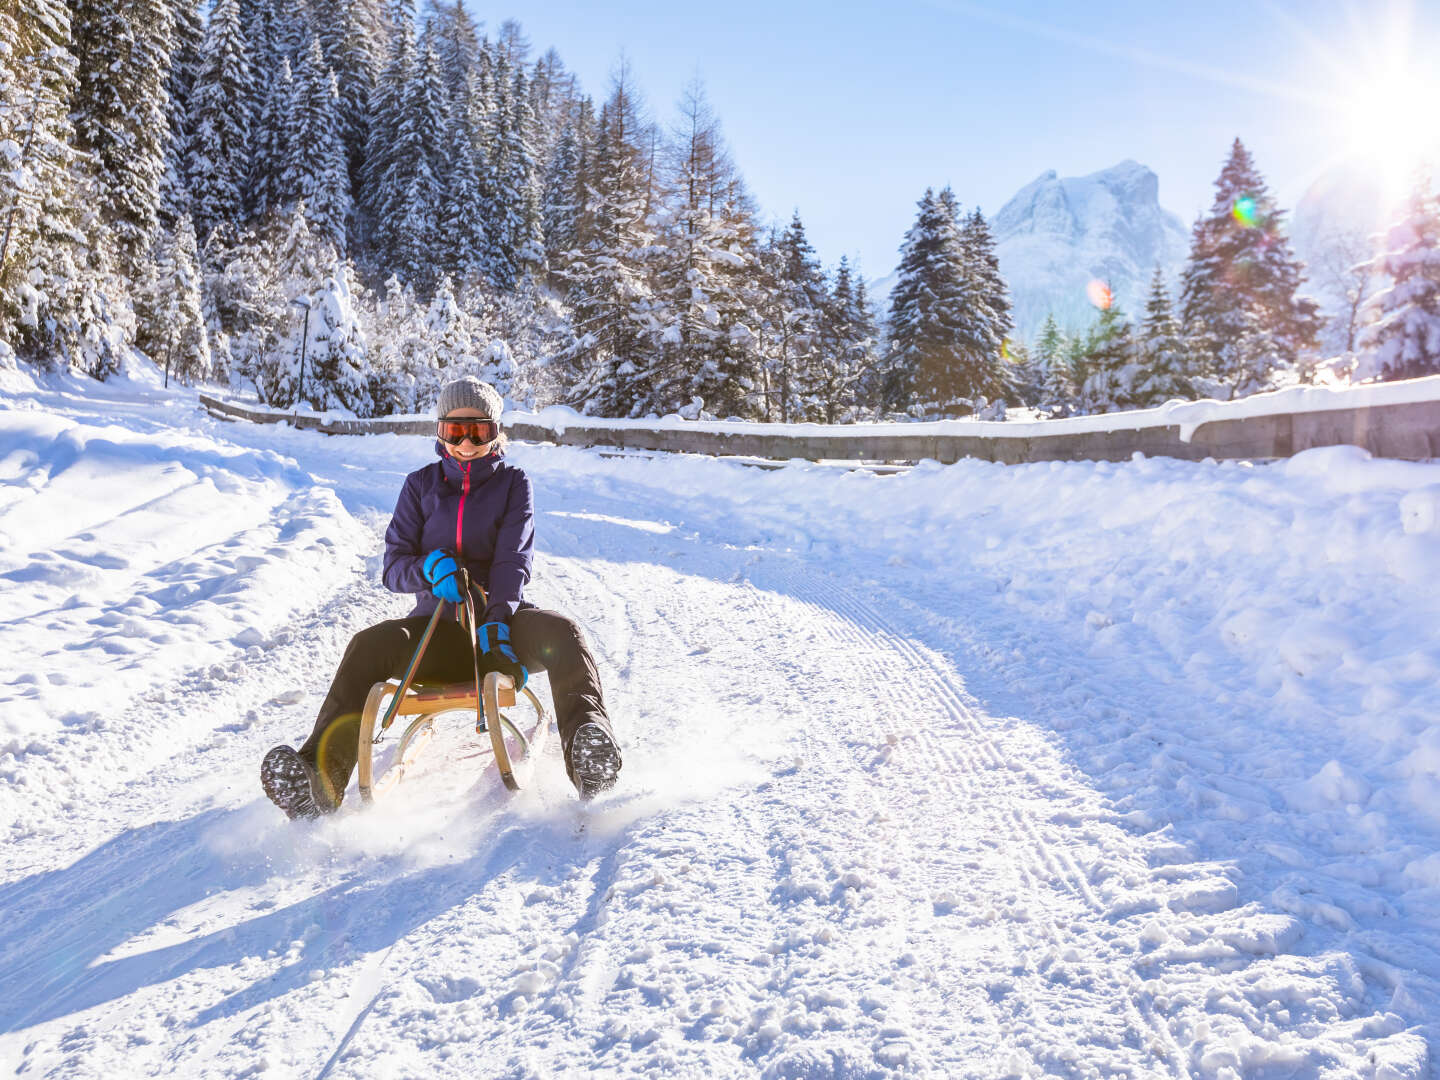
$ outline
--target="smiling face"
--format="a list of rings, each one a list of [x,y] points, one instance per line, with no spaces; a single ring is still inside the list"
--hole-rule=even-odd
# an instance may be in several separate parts
[[[448,454],[458,461],[467,462],[481,458],[490,453],[498,438],[477,446],[467,437],[458,446],[442,442]],[[451,420],[474,419],[488,419],[486,412],[476,408],[462,407],[450,411],[445,418]]]

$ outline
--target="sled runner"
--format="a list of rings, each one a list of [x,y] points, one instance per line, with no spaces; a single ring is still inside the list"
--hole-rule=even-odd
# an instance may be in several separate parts
[[[460,711],[474,713],[476,734],[488,733],[494,760],[507,790],[520,790],[547,736],[551,721],[539,699],[527,685],[517,692],[510,676],[495,671],[481,677],[478,647],[475,643],[476,607],[472,590],[479,590],[484,604],[484,592],[477,586],[470,586],[465,571],[461,570],[465,599],[460,619],[469,632],[474,652],[474,680],[443,685],[416,684],[412,681],[445,605],[436,607],[401,680],[390,678],[372,685],[362,715],[359,735],[358,786],[363,801],[369,802],[399,782],[434,734],[436,720],[444,713]],[[393,762],[380,778],[374,776],[375,752],[397,717],[412,718],[403,730]],[[528,735],[501,710],[515,707],[521,695],[534,711],[537,722]],[[517,760],[526,764],[523,774],[516,770]]]

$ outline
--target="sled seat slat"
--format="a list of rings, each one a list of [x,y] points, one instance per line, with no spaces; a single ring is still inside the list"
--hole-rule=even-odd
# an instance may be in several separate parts
[[[464,682],[440,685],[423,685],[413,688],[400,703],[396,711],[397,715],[418,715],[456,709],[479,709],[474,683]],[[512,681],[503,676],[500,681],[498,705],[503,708],[516,706],[516,693]]]

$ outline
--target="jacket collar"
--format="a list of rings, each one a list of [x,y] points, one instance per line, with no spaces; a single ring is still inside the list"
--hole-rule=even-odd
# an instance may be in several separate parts
[[[469,478],[472,487],[488,479],[497,472],[502,461],[502,454],[496,451],[470,463]],[[449,455],[441,441],[437,439],[434,444],[445,477],[456,486],[462,486],[465,479],[465,470],[461,463]]]

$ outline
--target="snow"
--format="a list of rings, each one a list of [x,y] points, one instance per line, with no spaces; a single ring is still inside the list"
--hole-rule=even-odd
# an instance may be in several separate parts
[[[1278,463],[930,463],[887,477],[795,463],[769,472],[693,455],[644,457],[515,444],[538,492],[536,602],[572,613],[589,631],[627,761],[621,788],[586,808],[574,801],[553,747],[530,792],[504,794],[464,722],[445,732],[391,797],[310,825],[286,823],[257,790],[264,749],[305,734],[349,635],[408,606],[377,586],[380,539],[403,474],[433,455],[427,436],[342,437],[211,419],[185,388],[10,380],[0,401],[0,644],[12,663],[1,690],[0,1064],[24,1077],[546,1076],[725,1077],[1183,1076],[1429,1077],[1440,1030],[1440,595],[1440,465],[1373,460],[1357,448],[1327,448]]]

